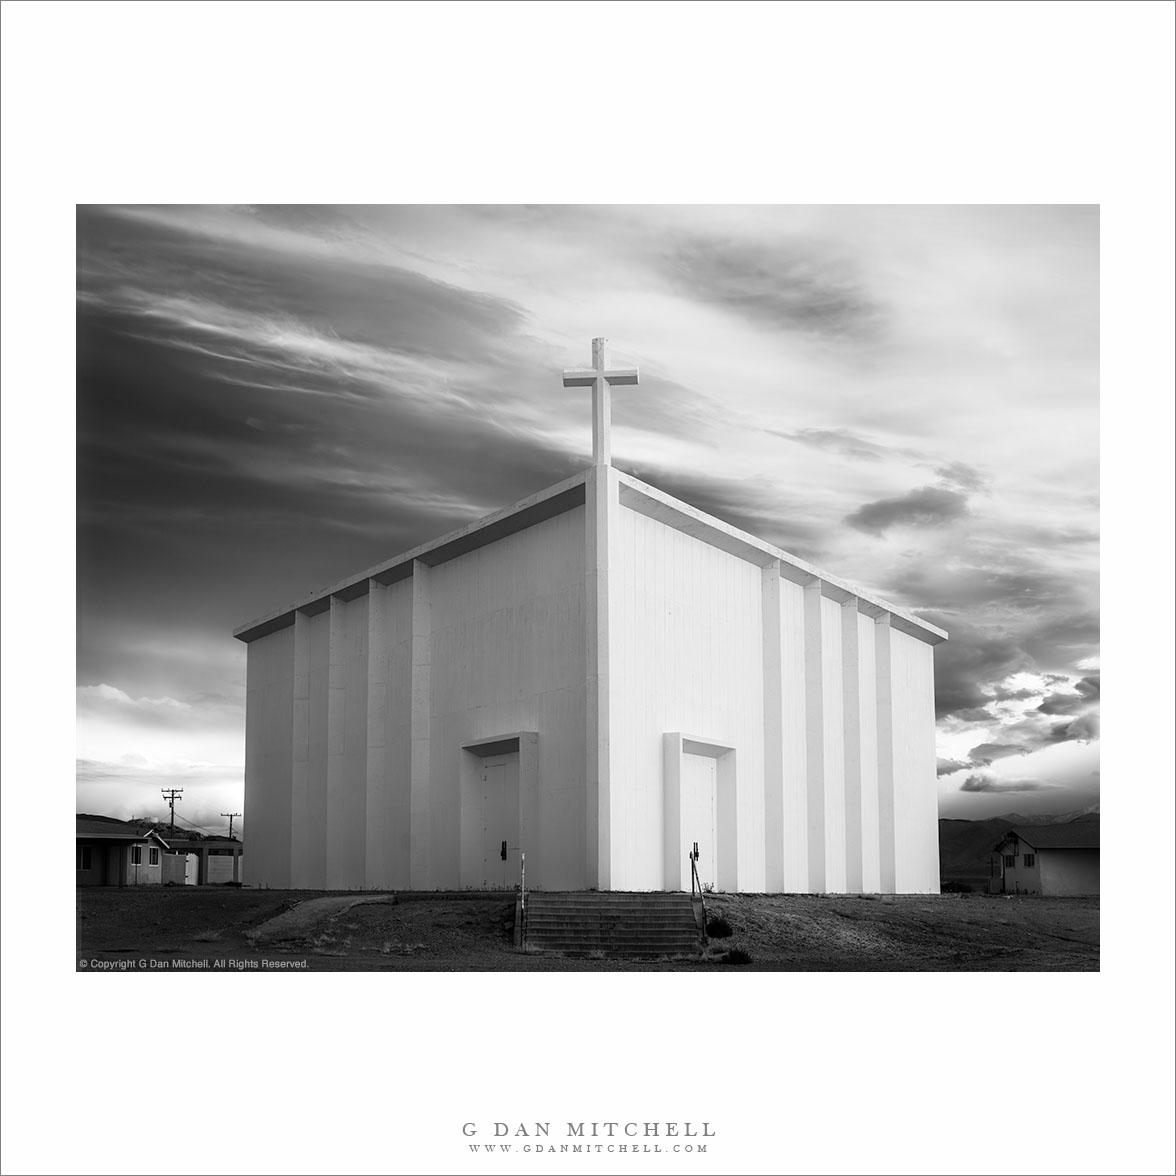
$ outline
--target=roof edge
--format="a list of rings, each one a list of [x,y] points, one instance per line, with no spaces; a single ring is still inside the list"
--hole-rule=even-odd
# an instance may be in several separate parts
[[[571,477],[468,524],[327,587],[313,592],[294,603],[266,614],[233,630],[233,637],[246,643],[293,624],[294,614],[300,610],[310,609],[335,595],[349,598],[365,594],[372,578],[388,584],[411,575],[412,563],[417,560],[430,565],[441,563],[583,504],[588,471],[584,470]]]
[[[948,640],[947,632],[889,601],[819,569],[771,544],[629,475],[617,471],[618,482],[629,490],[629,506],[635,506],[632,496],[637,495],[660,507],[660,511],[641,511],[678,529],[695,534],[700,530],[708,531],[721,540],[717,546],[764,566],[778,560],[783,576],[794,582],[802,583],[816,580],[833,591],[826,593],[839,601],[855,598],[877,612],[889,615],[895,628],[934,645]]]
[[[292,625],[297,611],[319,611],[327,606],[332,596],[350,599],[367,593],[371,579],[388,585],[410,576],[414,560],[434,566],[583,504],[590,470],[586,470],[502,509],[322,589],[234,629],[233,637],[246,643]],[[799,583],[819,581],[828,595],[842,602],[854,597],[875,615],[888,614],[894,627],[933,646],[949,639],[947,632],[879,596],[863,590],[638,479],[614,468],[622,503],[696,537],[704,537],[717,546],[761,566],[778,561],[784,577]],[[643,509],[642,499],[653,508]]]

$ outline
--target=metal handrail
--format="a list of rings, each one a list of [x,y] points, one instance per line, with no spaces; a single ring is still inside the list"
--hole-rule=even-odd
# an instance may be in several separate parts
[[[688,850],[688,859],[690,863],[691,875],[691,896],[693,902],[695,895],[695,887],[697,886],[698,899],[702,908],[703,922],[703,934],[706,934],[707,915],[703,887],[697,869],[697,863],[699,855],[698,844],[694,843],[693,847]]]
[[[527,916],[525,874],[525,852],[520,851],[520,866],[521,870],[520,893],[520,946],[525,950],[527,937]]]

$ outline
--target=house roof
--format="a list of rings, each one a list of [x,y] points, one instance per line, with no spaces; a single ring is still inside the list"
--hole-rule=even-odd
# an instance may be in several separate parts
[[[168,848],[167,842],[151,829],[144,833],[137,825],[112,818],[87,814],[76,814],[76,838],[84,840],[133,841],[144,841],[153,839],[161,844],[164,848]]]
[[[329,609],[332,595],[346,601],[368,593],[371,581],[386,585],[412,576],[414,560],[433,567],[586,503],[585,471],[515,504],[332,585],[235,629],[232,636],[247,643],[293,624],[296,611],[310,615]],[[822,571],[760,539],[707,514],[620,471],[615,472],[621,504],[760,566],[779,563],[781,577],[800,583],[820,582],[822,593],[841,603],[854,598],[868,615],[887,615],[895,628],[935,646],[948,638],[944,631],[904,609]]]
[[[1100,848],[1100,823],[1096,821],[1074,821],[1059,824],[1036,826],[1021,826],[1010,829],[1000,844],[1004,844],[1013,835],[1035,849],[1086,848]]]

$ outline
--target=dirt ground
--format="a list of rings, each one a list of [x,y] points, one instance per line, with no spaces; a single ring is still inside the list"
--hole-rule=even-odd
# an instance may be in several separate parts
[[[697,958],[661,960],[567,958],[520,951],[512,943],[514,895],[481,893],[384,895],[238,889],[230,887],[138,887],[77,890],[77,970],[180,971],[322,970],[336,971],[646,971],[650,970],[909,971],[1090,971],[1099,969],[1099,899],[987,896],[983,895],[893,896],[716,895],[708,897],[708,917],[724,916],[734,934],[711,942],[711,953]],[[751,962],[739,968],[721,965],[722,952],[733,947],[747,953]]]

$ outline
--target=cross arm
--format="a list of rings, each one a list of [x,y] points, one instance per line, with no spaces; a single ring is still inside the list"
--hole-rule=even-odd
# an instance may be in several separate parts
[[[600,373],[591,369],[568,369],[563,372],[563,387],[592,387]]]
[[[632,369],[616,369],[604,372],[603,375],[610,385],[637,385],[639,381],[639,373],[637,368]]]
[[[597,379],[603,377],[611,385],[636,385],[639,381],[639,369],[618,369],[603,371],[592,369],[566,369],[563,374],[563,387],[592,387]]]

